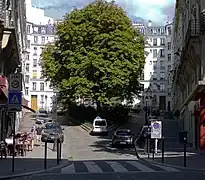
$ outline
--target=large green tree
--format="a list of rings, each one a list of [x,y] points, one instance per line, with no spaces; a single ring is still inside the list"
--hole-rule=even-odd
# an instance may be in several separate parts
[[[74,100],[79,97],[91,98],[104,104],[109,104],[126,99],[132,99],[132,93],[138,94],[139,86],[138,77],[144,65],[144,39],[136,29],[132,25],[132,23],[123,10],[113,2],[107,2],[103,0],[98,0],[81,9],[74,9],[71,13],[66,15],[62,23],[57,26],[57,33],[58,39],[54,45],[50,44],[46,47],[42,54],[42,69],[44,76],[48,78],[59,90],[64,100]]]

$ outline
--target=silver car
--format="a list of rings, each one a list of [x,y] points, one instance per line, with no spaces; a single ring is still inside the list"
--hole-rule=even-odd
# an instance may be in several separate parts
[[[114,134],[112,138],[112,147],[116,147],[116,145],[123,145],[132,146],[133,144],[133,135],[129,129],[119,129],[121,130],[117,130]]]

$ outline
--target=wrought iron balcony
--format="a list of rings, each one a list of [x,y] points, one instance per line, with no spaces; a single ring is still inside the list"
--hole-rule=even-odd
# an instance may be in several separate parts
[[[195,19],[193,19],[189,21],[188,28],[186,34],[185,41],[185,43],[187,46],[191,38],[194,38],[199,37],[200,33],[200,21]]]
[[[200,28],[201,32],[205,32],[205,12],[202,12],[200,18]]]

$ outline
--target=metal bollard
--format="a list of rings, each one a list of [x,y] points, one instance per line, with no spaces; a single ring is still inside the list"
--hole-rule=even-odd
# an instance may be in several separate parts
[[[150,139],[148,137],[147,148],[148,158],[150,158]]]
[[[188,138],[184,137],[184,167],[186,167],[186,151],[187,139]]]
[[[60,153],[59,150],[59,141],[57,141],[57,163],[58,165],[60,161],[59,158]]]
[[[164,137],[162,137],[162,163],[164,163]]]
[[[153,138],[152,140],[152,158],[154,161],[155,157],[155,143]]]
[[[44,169],[47,169],[47,141],[45,141],[45,145],[44,154]]]
[[[61,162],[62,150],[62,142],[60,142],[59,152],[60,150],[59,155],[60,153],[59,158]]]

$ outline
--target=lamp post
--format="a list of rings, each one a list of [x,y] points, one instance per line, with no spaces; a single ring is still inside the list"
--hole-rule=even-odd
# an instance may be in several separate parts
[[[149,86],[145,92],[145,104],[146,102],[145,106],[144,111],[145,109],[145,125],[148,125],[148,116],[149,116],[152,109],[151,105],[152,107],[151,103],[149,103],[152,98],[152,91]]]

